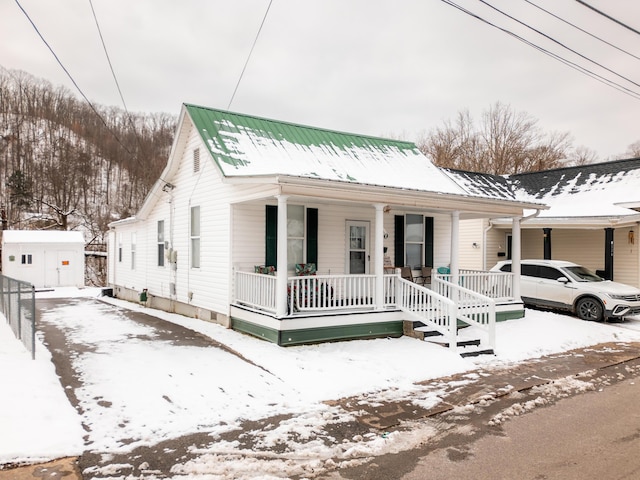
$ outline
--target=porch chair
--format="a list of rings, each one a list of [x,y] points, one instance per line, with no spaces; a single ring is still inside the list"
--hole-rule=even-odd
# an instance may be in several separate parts
[[[409,281],[414,281],[414,277],[413,276],[411,267],[407,266],[405,266],[400,268],[400,274],[401,278],[402,278]]]
[[[301,276],[316,275],[317,271],[316,263],[303,263],[295,265],[295,276]]]
[[[414,278],[414,281],[419,284],[423,286],[428,285],[426,284],[431,284],[431,271],[432,267],[428,266],[422,266],[421,268],[420,275]]]

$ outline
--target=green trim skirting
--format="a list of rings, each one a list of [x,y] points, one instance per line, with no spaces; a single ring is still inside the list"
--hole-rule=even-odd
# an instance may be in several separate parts
[[[496,312],[496,322],[500,322],[508,320],[524,318],[525,317],[525,313],[524,309],[520,309],[522,310],[518,310],[502,311]]]
[[[232,317],[232,329],[258,337],[282,346],[286,346],[317,343],[330,341],[384,337],[399,337],[403,335],[402,321],[394,321],[344,325],[324,327],[280,331]]]

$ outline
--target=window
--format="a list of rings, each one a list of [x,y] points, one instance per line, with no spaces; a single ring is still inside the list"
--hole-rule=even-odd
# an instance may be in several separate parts
[[[22,254],[21,257],[21,264],[26,265],[31,265],[32,263],[32,254]]]
[[[195,148],[193,151],[193,173],[198,173],[200,170],[200,157],[199,148]]]
[[[561,277],[566,277],[563,273],[556,269],[551,267],[545,266],[538,266],[538,277],[540,278],[552,280],[556,280]]]
[[[118,236],[118,262],[122,262],[123,256],[123,245],[122,234],[121,232]]]
[[[200,268],[200,206],[196,206],[191,208],[190,215],[190,228],[191,250],[191,268]]]
[[[131,268],[133,271],[136,267],[136,234],[135,232],[131,234]]]
[[[287,208],[287,255],[288,263],[287,268],[291,270],[295,269],[295,264],[305,263],[304,252],[305,233],[304,210],[304,206],[290,205]]]
[[[306,208],[302,206],[287,205],[287,246],[288,266],[292,271],[295,267],[295,263],[313,263],[318,267],[318,208]],[[277,219],[278,207],[274,205],[266,205],[265,220],[265,265],[276,267],[277,263]]]
[[[424,257],[423,253],[424,239],[424,228],[423,224],[424,218],[422,215],[408,214],[406,216],[405,250],[406,256],[406,265],[411,267],[414,269],[420,269],[423,264],[422,260]]]
[[[164,252],[165,254],[164,224],[164,220],[159,220],[157,223],[157,265],[161,267],[164,266],[165,257]]]

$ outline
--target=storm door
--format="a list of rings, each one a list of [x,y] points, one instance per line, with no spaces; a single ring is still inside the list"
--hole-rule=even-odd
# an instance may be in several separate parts
[[[347,274],[369,274],[369,222],[365,221],[347,221],[346,225],[347,237]]]

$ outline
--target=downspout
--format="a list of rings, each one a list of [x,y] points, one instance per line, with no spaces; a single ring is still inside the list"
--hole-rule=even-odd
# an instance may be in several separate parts
[[[487,271],[487,244],[486,242],[488,233],[493,227],[492,219],[490,218],[488,221],[488,226],[484,228],[483,233],[482,243],[483,247],[482,258],[482,269],[483,271]]]

